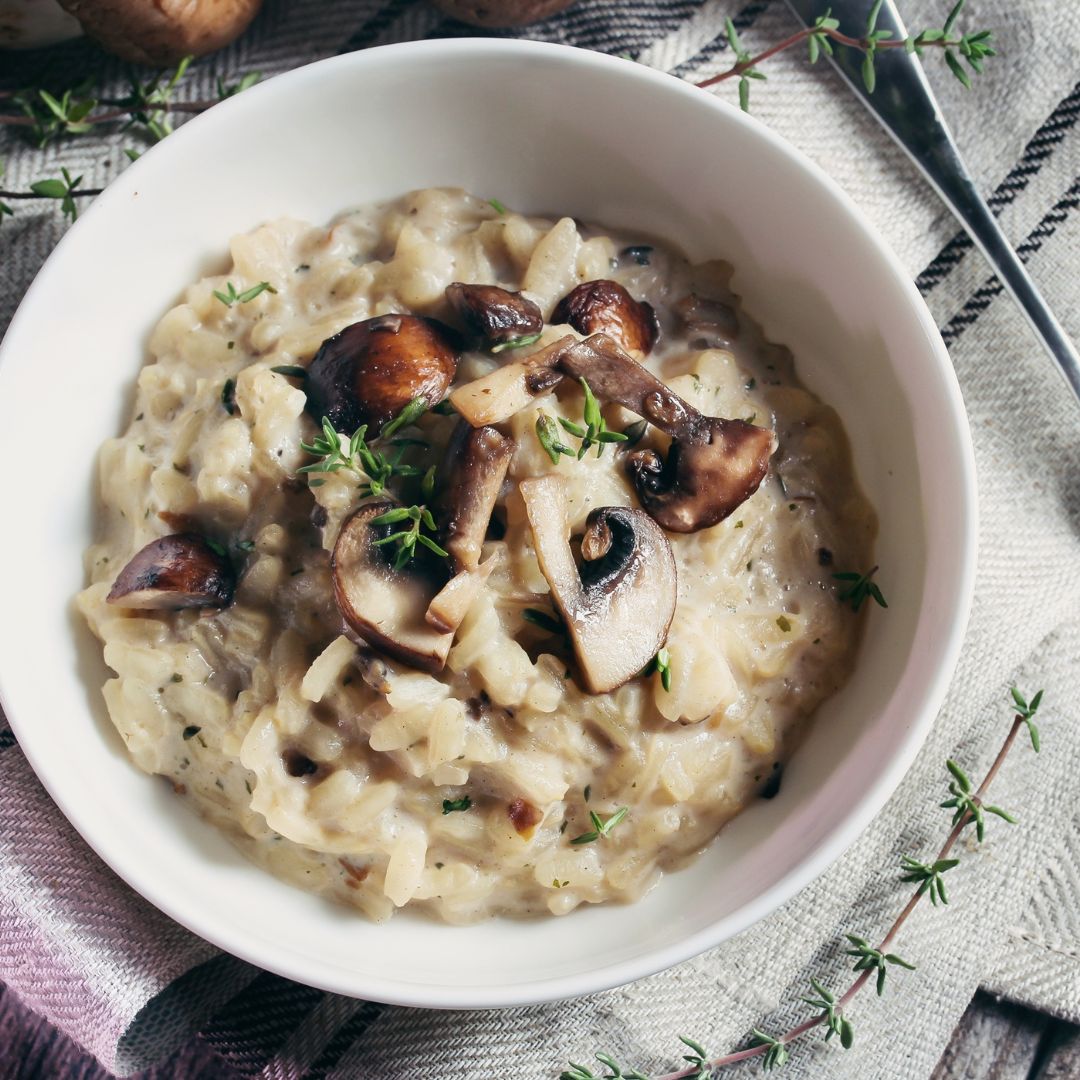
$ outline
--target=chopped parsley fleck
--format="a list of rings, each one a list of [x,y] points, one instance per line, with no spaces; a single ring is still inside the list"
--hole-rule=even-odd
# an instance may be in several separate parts
[[[199,726],[194,725],[190,725],[185,727],[182,733],[182,737],[184,741],[187,741],[200,733],[201,729]]]
[[[444,799],[442,803],[442,811],[443,815],[447,815],[453,812],[460,811],[467,811],[472,805],[471,798],[466,795],[459,799],[455,800]]]

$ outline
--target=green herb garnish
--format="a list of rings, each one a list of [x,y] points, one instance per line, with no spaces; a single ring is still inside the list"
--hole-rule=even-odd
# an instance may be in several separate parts
[[[499,200],[494,198],[488,199],[488,203],[499,215],[504,215],[508,212],[507,207]]]
[[[429,536],[424,534],[423,528],[434,534],[437,525],[427,507],[414,505],[409,507],[397,507],[372,519],[371,525],[386,525],[402,523],[408,521],[409,525],[406,529],[395,532],[373,543],[376,547],[394,543],[399,547],[393,563],[395,569],[401,569],[415,556],[418,543],[439,557],[448,557],[448,552],[441,547]]]
[[[543,332],[537,332],[506,341],[492,346],[490,351],[495,354],[533,344],[539,340]]]
[[[232,282],[228,281],[224,292],[217,290],[213,290],[213,295],[227,307],[231,308],[234,303],[244,303],[248,302],[264,292],[276,293],[277,291],[269,282],[263,281],[241,292],[237,292]]]
[[[849,604],[854,612],[858,612],[866,598],[872,598],[881,608],[887,608],[888,605],[879,587],[871,580],[879,566],[875,566],[865,574],[853,572],[833,573],[832,578],[849,584],[838,588],[837,597],[840,602]]]
[[[553,464],[557,464],[561,455],[575,456],[574,451],[559,440],[559,429],[552,417],[540,410],[535,426],[535,431],[539,442],[551,460]]]
[[[608,836],[615,827],[626,818],[629,812],[629,808],[624,806],[618,809],[604,821],[595,811],[589,811],[589,818],[593,829],[570,840],[571,845],[584,845]]]
[[[391,458],[368,444],[366,437],[368,425],[362,425],[348,439],[335,430],[329,419],[325,415],[322,419],[322,432],[311,444],[301,443],[301,449],[320,458],[317,462],[304,466],[297,470],[298,474],[313,473],[334,473],[346,468],[367,478],[367,483],[361,486],[363,494],[377,496],[385,492],[388,481],[393,477],[418,477],[424,474],[420,468],[402,463],[401,459],[408,445],[398,447],[398,453]],[[395,423],[391,420],[383,431]],[[316,485],[321,482],[312,480],[311,484]],[[403,415],[412,406],[406,406]]]
[[[585,397],[583,412],[584,427],[564,418],[559,418],[560,425],[568,432],[582,441],[576,455],[579,461],[593,445],[597,445],[597,458],[602,455],[605,444],[615,442],[628,442],[628,435],[608,429],[601,412],[599,404],[587,381],[583,377],[579,381]]]
[[[442,811],[443,815],[447,815],[453,812],[462,811],[467,811],[472,805],[470,797],[466,795],[459,799],[455,800],[443,800],[442,805]]]
[[[284,376],[302,379],[306,379],[308,375],[307,369],[297,365],[280,365],[271,367],[270,371]]]

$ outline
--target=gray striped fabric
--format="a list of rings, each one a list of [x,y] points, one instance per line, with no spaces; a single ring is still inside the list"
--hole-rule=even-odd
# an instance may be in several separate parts
[[[880,934],[905,900],[895,867],[900,853],[929,851],[943,835],[943,759],[953,755],[976,773],[988,766],[1006,726],[1005,688],[1045,686],[1044,752],[1015,752],[995,786],[995,799],[1022,816],[1016,828],[994,821],[984,848],[964,852],[948,909],[919,909],[897,947],[919,970],[894,972],[884,996],[862,995],[851,1012],[858,1038],[847,1054],[816,1039],[795,1054],[787,1076],[864,1079],[927,1076],[978,985],[1080,1022],[1080,820],[1075,811],[1080,725],[1072,692],[1080,675],[1080,622],[1075,603],[1080,572],[1080,413],[981,259],[912,169],[830,71],[786,53],[768,64],[769,82],[755,85],[754,113],[824,166],[858,201],[916,278],[949,344],[971,417],[981,484],[981,562],[971,628],[949,699],[920,757],[890,803],[847,856],[770,919],[703,957],[634,985],[569,1004],[465,1014],[391,1008],[322,994],[217,954],[130,893],[83,845],[35,782],[9,732],[0,731],[0,978],[121,1075],[145,1067],[198,1030],[237,1074],[270,1078],[330,1077],[540,1080],[602,1048],[648,1072],[675,1068],[683,1051],[675,1036],[689,1033],[717,1052],[738,1045],[752,1025],[775,1030],[807,1013],[797,1002],[811,973],[843,986],[842,933]],[[968,22],[993,27],[1002,56],[968,94],[935,64],[929,70],[975,175],[1071,334],[1080,330],[1080,7],[1051,0],[969,0]],[[722,21],[729,15],[752,50],[777,41],[796,28],[781,0],[670,0],[658,4],[585,0],[522,34],[619,53],[695,82],[731,63]],[[201,97],[215,77],[255,69],[273,73],[322,56],[411,38],[473,34],[418,0],[271,0],[249,35],[199,68],[184,92]],[[53,212],[23,212],[0,231],[0,327],[64,227]],[[5,187],[20,187],[61,162],[97,181],[123,167],[120,141],[85,139],[35,154],[4,133]],[[41,79],[40,60],[5,56],[0,84],[12,86]],[[934,24],[948,5],[936,0],[906,0],[901,6],[910,26]],[[50,53],[51,77],[82,69],[90,51],[79,43]],[[51,962],[27,967],[31,952]]]

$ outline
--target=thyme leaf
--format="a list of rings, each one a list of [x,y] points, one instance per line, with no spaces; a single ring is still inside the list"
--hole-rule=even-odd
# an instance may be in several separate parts
[[[600,817],[595,811],[589,811],[589,818],[594,829],[571,839],[570,843],[577,846],[588,844],[607,837],[614,828],[626,818],[629,813],[629,807],[623,806],[618,809],[605,820]]]

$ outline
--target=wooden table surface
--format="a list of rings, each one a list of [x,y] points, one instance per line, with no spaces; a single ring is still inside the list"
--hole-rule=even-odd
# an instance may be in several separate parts
[[[1077,1080],[1080,1076],[1080,1028],[979,993],[966,1011],[930,1080]],[[0,984],[0,1080],[37,1080],[50,1077],[59,1080],[112,1080],[112,1075],[49,1024],[24,1006],[12,992]],[[163,1063],[139,1075],[139,1080],[239,1080],[243,1075],[216,1054],[212,1047],[196,1037]],[[405,1080],[409,1078],[367,1077],[363,1080]],[[911,1076],[897,1080],[920,1080]]]

